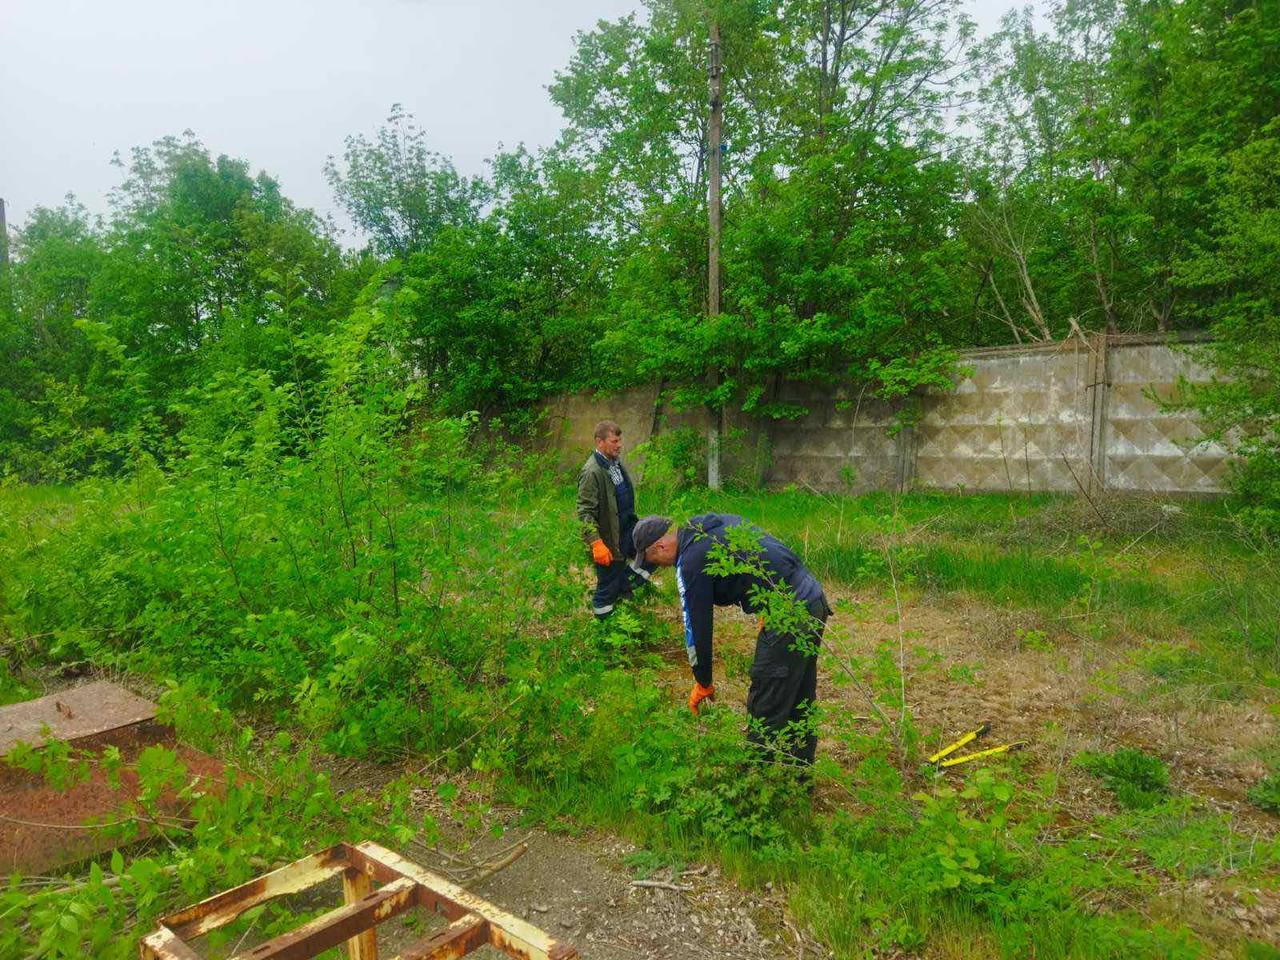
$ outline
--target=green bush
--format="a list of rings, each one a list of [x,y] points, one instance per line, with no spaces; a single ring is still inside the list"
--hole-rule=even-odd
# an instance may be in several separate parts
[[[1247,798],[1255,807],[1274,813],[1280,813],[1280,774],[1272,774],[1262,778],[1252,787],[1247,792]]]
[[[1187,881],[1208,877],[1229,875],[1252,868],[1272,869],[1280,855],[1280,844],[1244,830],[1232,816],[1218,811],[1192,795],[1167,798],[1143,809],[1133,809],[1095,821],[1094,828],[1106,843],[1114,843],[1116,851],[1138,851],[1152,868],[1164,875]]]
[[[633,451],[633,457],[643,457],[643,479],[645,486],[673,493],[706,485],[707,443],[705,433],[690,427],[679,427],[653,435]]]
[[[129,765],[111,748],[101,755],[56,742],[40,750],[17,750],[4,759],[38,775],[57,788],[87,774],[90,764],[102,763],[113,780],[127,769],[137,776],[137,798],[108,818],[107,836],[121,845],[108,856],[90,863],[81,878],[17,878],[0,890],[0,916],[11,918],[0,926],[0,960],[39,957],[48,960],[120,960],[137,956],[139,938],[155,929],[157,917],[341,841],[366,838],[395,847],[418,835],[433,843],[439,834],[431,816],[409,817],[408,784],[396,782],[380,798],[335,790],[327,774],[317,770],[312,751],[283,732],[264,742],[190,687],[170,690],[161,700],[162,719],[175,723],[183,739],[214,750],[229,762],[225,777],[218,785],[188,773],[178,754],[161,746],[148,747]],[[271,903],[206,936],[211,956],[226,956],[251,930],[268,938],[298,925],[292,906]],[[183,802],[183,818],[168,817],[157,803],[161,794]],[[143,823],[151,831],[152,841],[139,843]]]
[[[1121,805],[1129,809],[1145,809],[1154,806],[1169,794],[1169,771],[1163,760],[1135,748],[1121,748],[1109,754],[1084,752],[1076,757],[1076,764],[1103,780],[1104,784]]]

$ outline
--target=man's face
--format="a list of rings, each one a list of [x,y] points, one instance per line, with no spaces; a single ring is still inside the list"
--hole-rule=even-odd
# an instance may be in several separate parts
[[[622,447],[622,442],[621,433],[609,435],[603,439],[596,440],[596,449],[602,454],[610,459],[617,459],[620,455]]]
[[[670,531],[650,546],[645,552],[644,557],[645,561],[656,566],[667,567],[673,566],[675,562],[678,542],[675,534]]]

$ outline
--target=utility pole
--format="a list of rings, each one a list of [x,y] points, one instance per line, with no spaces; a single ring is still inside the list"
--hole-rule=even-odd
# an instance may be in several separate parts
[[[709,181],[708,322],[714,323],[720,312],[720,252],[722,219],[721,178],[722,86],[722,71],[719,23],[714,20],[710,23],[709,78],[710,113],[708,143],[709,161],[708,165]],[[721,443],[723,408],[709,408],[707,485],[711,490],[721,489]],[[711,388],[719,386],[720,378],[719,371],[713,368],[708,377]]]

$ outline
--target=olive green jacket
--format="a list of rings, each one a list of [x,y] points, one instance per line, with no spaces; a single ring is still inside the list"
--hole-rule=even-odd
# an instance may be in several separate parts
[[[613,555],[615,562],[619,562],[624,558],[621,546],[621,527],[614,487],[607,470],[600,465],[593,452],[588,457],[579,474],[577,494],[577,514],[581,527],[583,540],[589,546],[597,538],[602,539]]]

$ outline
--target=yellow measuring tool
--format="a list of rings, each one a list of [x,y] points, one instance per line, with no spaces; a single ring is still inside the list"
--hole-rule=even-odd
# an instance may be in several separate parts
[[[978,728],[965,734],[929,757],[927,762],[935,764],[940,768],[950,767],[978,759],[1005,753],[1025,745],[1028,741],[1018,741],[959,756],[951,756],[959,749],[975,741],[989,732],[990,724],[984,721]]]

